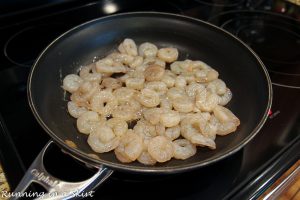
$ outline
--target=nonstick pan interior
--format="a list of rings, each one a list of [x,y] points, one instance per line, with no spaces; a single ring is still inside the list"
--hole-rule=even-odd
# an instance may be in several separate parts
[[[271,87],[270,80],[262,63],[255,54],[237,39],[222,30],[204,22],[181,16],[161,13],[133,13],[112,16],[91,21],[73,29],[60,37],[47,47],[37,60],[31,71],[28,88],[29,100],[32,109],[39,122],[43,127],[58,144],[73,155],[87,162],[95,164],[102,164],[117,169],[138,172],[162,172],[169,173],[187,170],[210,164],[219,160],[237,151],[251,139],[258,131],[266,119],[271,103]],[[95,154],[87,143],[87,136],[78,132],[76,128],[76,120],[67,113],[67,103],[69,96],[61,87],[63,77],[71,73],[77,73],[81,66],[91,63],[93,59],[107,56],[124,38],[133,38],[137,44],[144,42],[151,42],[160,47],[172,46],[178,48],[180,55],[179,60],[189,59],[196,60],[202,60],[217,70],[220,74],[219,78],[223,79],[232,92],[234,97],[227,106],[239,117],[241,124],[236,132],[226,136],[218,136],[216,140],[217,150],[212,150],[205,148],[198,148],[197,154],[191,158],[183,161],[173,159],[168,162],[149,167],[135,162],[128,164],[122,164],[116,159],[113,152],[98,155],[100,159],[94,159],[86,154]],[[78,148],[71,148],[65,144],[65,140],[72,140]]]

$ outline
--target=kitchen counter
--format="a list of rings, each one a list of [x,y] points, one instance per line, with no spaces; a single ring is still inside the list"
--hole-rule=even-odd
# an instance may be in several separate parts
[[[3,170],[1,164],[0,167],[0,192],[2,193],[4,191],[9,191],[10,189],[7,181]],[[0,200],[3,200],[7,198],[2,197],[1,193],[0,196]]]

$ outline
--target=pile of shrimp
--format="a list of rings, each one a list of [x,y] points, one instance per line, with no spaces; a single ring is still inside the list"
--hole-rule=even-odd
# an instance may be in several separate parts
[[[136,161],[146,165],[153,165],[157,162],[162,163],[174,158],[183,160],[195,155],[198,146],[216,149],[215,139],[217,135],[223,136],[235,131],[240,123],[239,119],[228,109],[224,107],[232,98],[232,92],[219,77],[218,72],[204,62],[191,60],[177,61],[179,53],[176,48],[170,47],[158,49],[156,45],[146,42],[138,46],[132,39],[125,39],[118,47],[118,49],[107,56],[89,65],[82,67],[79,74],[68,74],[63,81],[63,89],[71,94],[67,107],[70,115],[77,119],[78,132],[89,135],[87,141],[94,152],[101,153],[113,151],[120,162],[125,163]]]

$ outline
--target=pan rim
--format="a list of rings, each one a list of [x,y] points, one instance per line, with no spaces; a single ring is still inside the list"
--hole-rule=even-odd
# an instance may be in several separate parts
[[[210,165],[232,155],[241,149],[254,138],[263,126],[267,119],[269,110],[271,109],[273,94],[271,80],[266,68],[263,63],[253,50],[237,37],[215,25],[199,19],[178,14],[149,11],[143,11],[141,12],[129,12],[111,15],[98,18],[85,22],[70,29],[59,36],[48,45],[40,54],[35,61],[32,67],[28,78],[27,91],[28,102],[33,113],[38,122],[42,127],[58,145],[68,152],[75,158],[88,163],[96,167],[102,165],[109,167],[109,168],[124,171],[129,171],[139,173],[175,173],[192,170],[198,168]],[[33,99],[31,91],[32,83],[32,79],[35,69],[38,64],[40,59],[44,56],[45,52],[51,47],[60,39],[69,33],[80,28],[81,27],[99,20],[106,20],[104,19],[125,16],[132,16],[134,15],[146,15],[176,17],[185,20],[190,20],[202,23],[224,33],[244,46],[254,57],[259,64],[267,81],[268,89],[268,103],[264,112],[264,114],[260,121],[247,137],[245,138],[237,145],[224,152],[219,156],[213,159],[209,158],[203,161],[175,166],[161,166],[157,167],[153,166],[146,166],[144,167],[112,162],[105,160],[101,160],[93,158],[79,149],[71,148],[48,127],[41,118],[33,102]]]

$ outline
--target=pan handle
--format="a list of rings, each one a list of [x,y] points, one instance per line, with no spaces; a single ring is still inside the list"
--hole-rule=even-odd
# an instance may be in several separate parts
[[[74,199],[81,198],[85,195],[88,197],[94,195],[92,190],[98,186],[106,180],[114,171],[102,165],[98,167],[97,173],[90,178],[86,180],[79,182],[66,182],[55,177],[48,173],[44,167],[43,160],[45,153],[49,147],[49,146],[53,144],[53,141],[49,141],[36,158],[27,171],[22,179],[19,184],[14,191],[14,194],[11,199],[12,200],[18,199],[22,195],[26,195],[25,191],[29,185],[33,182],[37,183],[44,187],[48,192],[40,196],[35,196],[36,199],[59,200],[57,199]]]

